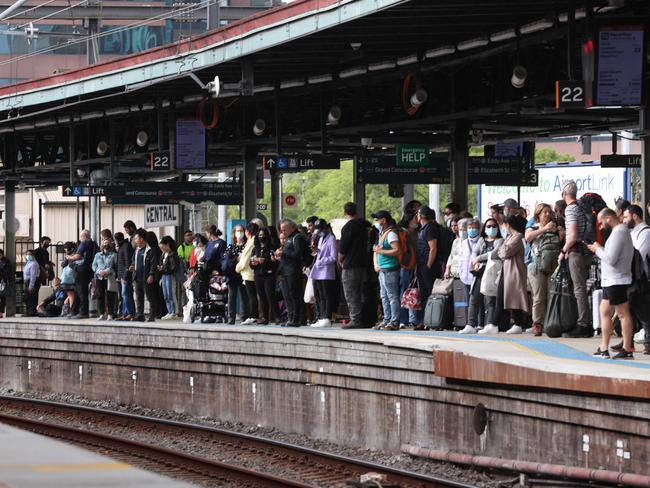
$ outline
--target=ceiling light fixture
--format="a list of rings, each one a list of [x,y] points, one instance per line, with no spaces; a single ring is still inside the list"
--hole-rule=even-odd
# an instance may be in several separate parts
[[[139,147],[144,147],[147,145],[148,141],[148,135],[146,131],[142,130],[137,133],[136,142]]]
[[[363,67],[354,67],[356,68],[352,68],[345,70],[344,70],[339,73],[339,77],[343,79],[352,77],[362,75],[367,73],[367,68]]]
[[[104,156],[107,154],[109,147],[108,149],[108,144],[104,141],[100,141],[97,146],[96,151],[99,156]]]
[[[554,24],[554,22],[550,20],[546,19],[542,19],[522,26],[519,28],[520,34],[529,34],[537,32],[551,28]]]
[[[452,45],[448,45],[446,46],[442,46],[426,51],[425,56],[428,59],[436,58],[452,54],[456,52],[456,47]]]
[[[490,35],[490,42],[500,42],[518,37],[515,29],[509,29],[503,31],[497,32]]]
[[[280,83],[280,88],[283,89],[301,87],[305,85],[305,81],[302,79],[295,79],[293,80],[287,80]]]
[[[416,109],[426,102],[428,98],[428,93],[425,89],[421,88],[416,90],[416,92],[411,96],[410,101],[411,105]]]
[[[525,67],[517,64],[513,70],[511,81],[512,86],[518,89],[523,88],[525,84],[527,76],[527,71]]]
[[[385,61],[378,62],[376,63],[372,63],[368,65],[368,70],[371,71],[378,71],[382,70],[395,68],[396,64],[394,61],[391,61],[387,60]]]
[[[327,82],[331,82],[333,80],[333,76],[330,74],[324,74],[322,75],[316,75],[308,78],[308,83],[311,84],[315,84]]]
[[[458,43],[457,47],[459,51],[469,50],[485,46],[490,42],[487,37],[478,38],[472,39]]]
[[[415,54],[407,56],[403,57],[397,59],[397,65],[402,66],[418,63],[418,56]]]

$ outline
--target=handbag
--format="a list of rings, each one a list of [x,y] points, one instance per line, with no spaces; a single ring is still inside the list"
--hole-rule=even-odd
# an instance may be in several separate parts
[[[107,291],[109,292],[113,292],[117,293],[118,291],[118,284],[116,278],[108,275],[107,280]]]
[[[417,279],[414,277],[411,281],[410,285],[404,292],[401,299],[401,307],[412,310],[421,310],[422,308],[420,291],[417,284]]]
[[[502,262],[499,260],[493,260],[491,253],[485,266],[479,292],[485,296],[495,297],[497,295],[498,283],[502,266]]]
[[[436,279],[433,286],[431,293],[437,295],[451,295],[453,290],[454,278],[449,278],[445,279]]]

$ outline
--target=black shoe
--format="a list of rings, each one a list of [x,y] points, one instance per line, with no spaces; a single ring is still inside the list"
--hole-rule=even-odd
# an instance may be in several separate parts
[[[623,346],[624,344],[622,340],[621,342],[615,345],[610,347],[611,350],[617,352],[621,352],[619,351],[623,350]]]
[[[341,326],[341,329],[357,329],[366,328],[361,324],[355,323],[351,322]]]
[[[87,319],[90,317],[87,315],[82,314],[78,314],[72,317],[72,319],[78,320],[83,319]]]
[[[646,345],[644,348],[643,354],[646,355],[650,355],[650,345]]]
[[[578,326],[573,329],[567,333],[563,334],[562,337],[575,338],[586,338],[593,337],[593,330],[585,327]]]
[[[610,354],[608,350],[602,351],[601,351],[599,347],[596,352],[593,355],[593,357],[598,357],[606,359],[610,359]]]
[[[623,349],[611,358],[615,360],[620,359],[629,359],[633,360],[634,359],[633,352],[625,351],[627,350]]]
[[[155,322],[155,318],[154,316],[150,316],[146,321],[147,322]]]
[[[300,327],[300,325],[298,324],[290,323],[286,323],[285,326],[288,327]]]
[[[235,325],[235,319],[231,319],[227,321],[228,325]]]

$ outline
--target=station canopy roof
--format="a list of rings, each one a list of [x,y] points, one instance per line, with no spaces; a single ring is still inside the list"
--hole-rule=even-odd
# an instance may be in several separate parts
[[[20,152],[18,173],[47,172],[50,183],[67,181],[63,163],[70,161],[65,133],[72,123],[84,129],[87,150],[79,150],[73,159],[105,164],[93,151],[99,139],[108,139],[108,119],[114,119],[118,146],[141,130],[147,130],[155,144],[159,113],[173,110],[176,117],[196,116],[207,91],[201,87],[219,76],[222,90],[217,101],[218,124],[207,133],[209,156],[215,160],[212,168],[233,166],[245,146],[272,155],[280,143],[282,152],[327,151],[351,156],[370,145],[378,151],[389,151],[400,142],[428,143],[432,148],[448,148],[451,128],[462,120],[470,125],[475,143],[594,133],[638,126],[638,107],[555,109],[555,80],[582,79],[581,44],[594,34],[596,25],[634,21],[647,25],[650,9],[647,1],[565,0],[297,0],[282,7],[266,11],[220,29],[131,56],[38,80],[31,80],[0,88],[0,136],[12,136]],[[513,68],[525,67],[525,83],[520,89],[512,85]],[[410,98],[418,90],[426,90],[426,101],[415,111]],[[569,5],[576,6],[575,30],[569,43]],[[255,120],[264,119],[266,127],[261,137],[253,134]],[[340,120],[328,122],[328,114],[333,106],[340,107]],[[215,106],[208,100],[203,106],[211,115]],[[120,149],[118,159],[128,159],[128,150]]]

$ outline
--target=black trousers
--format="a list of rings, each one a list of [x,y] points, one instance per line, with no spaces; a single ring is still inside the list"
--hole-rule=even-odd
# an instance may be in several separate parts
[[[24,298],[27,316],[37,316],[37,310],[39,291],[41,286],[40,281],[37,281],[31,293],[29,293],[26,287],[24,293]]]
[[[100,316],[104,314],[113,315],[115,314],[116,300],[116,292],[109,292],[107,289],[108,282],[106,279],[102,280],[96,280],[97,285],[98,299],[98,312]]]
[[[500,329],[508,326],[503,323],[508,321],[503,318],[505,310],[504,307],[504,299],[505,295],[504,290],[504,280],[503,273],[502,273],[498,284],[496,302],[489,321],[491,324],[499,326]],[[508,309],[510,319],[508,324],[523,326],[524,311],[517,309]]]
[[[151,321],[158,317],[160,309],[160,288],[158,280],[154,280],[154,282],[150,284],[145,282],[145,294],[150,306],[150,313],[148,319]]]
[[[271,275],[255,276],[255,285],[259,298],[261,307],[260,318],[264,318],[267,321],[274,323],[277,317],[277,304],[275,298],[275,277],[272,273]]]
[[[259,319],[258,306],[257,289],[255,285],[255,281],[244,281],[246,292],[248,304],[248,318]]]
[[[249,315],[248,301],[248,297],[246,288],[242,282],[238,280],[231,279],[228,285],[228,320],[235,320],[237,313],[237,296],[239,292],[241,297],[240,302],[240,319],[243,321],[247,319]]]
[[[337,281],[335,280],[313,280],[314,286],[317,291],[316,295],[318,306],[319,318],[331,320],[334,310],[334,306]]]
[[[300,272],[295,274],[284,275],[285,289],[286,292],[284,297],[288,318],[288,325],[296,326],[302,324],[301,317],[301,309],[300,304],[304,302],[304,297],[302,287],[303,276]]]
[[[135,301],[136,309],[136,318],[141,319],[144,317],[145,299],[145,284],[146,283],[134,280],[133,284],[134,286]]]
[[[89,312],[89,285],[92,279],[92,270],[84,265],[82,266],[78,266],[76,270],[75,291],[79,301],[79,315],[88,316]]]

